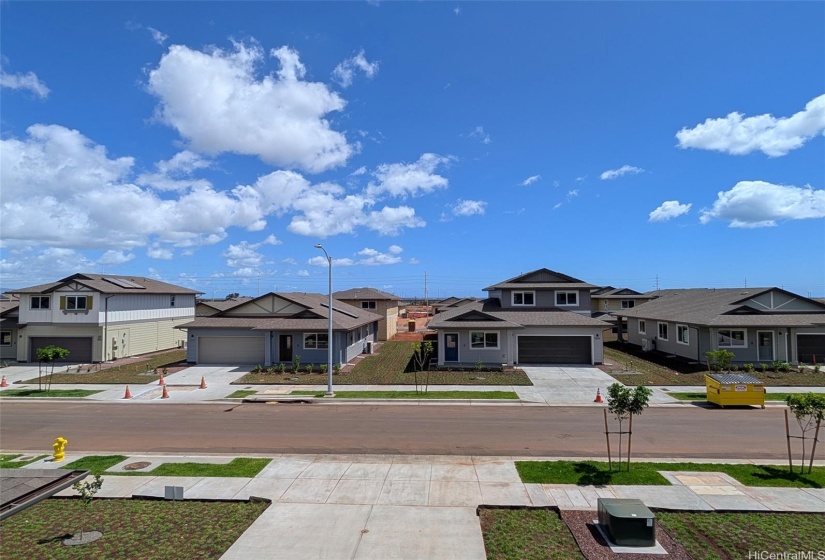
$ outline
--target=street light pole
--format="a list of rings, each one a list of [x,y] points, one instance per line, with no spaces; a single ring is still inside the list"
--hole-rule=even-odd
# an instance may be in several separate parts
[[[327,371],[328,375],[328,385],[325,397],[335,397],[332,386],[333,364],[333,330],[332,277],[332,259],[321,244],[316,244],[315,248],[322,250],[327,258],[328,264],[328,344],[328,367]]]

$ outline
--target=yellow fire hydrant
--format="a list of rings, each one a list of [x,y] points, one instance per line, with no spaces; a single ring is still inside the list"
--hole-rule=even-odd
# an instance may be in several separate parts
[[[65,460],[65,448],[69,441],[62,437],[57,437],[53,445],[54,452],[53,457],[53,462],[59,462]]]

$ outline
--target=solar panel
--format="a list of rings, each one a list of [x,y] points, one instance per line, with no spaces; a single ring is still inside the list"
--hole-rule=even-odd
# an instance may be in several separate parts
[[[125,279],[110,277],[104,277],[103,279],[120,287],[130,289],[145,289],[145,287]]]

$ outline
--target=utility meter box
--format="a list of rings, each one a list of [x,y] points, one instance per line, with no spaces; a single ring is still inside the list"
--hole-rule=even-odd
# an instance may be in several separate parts
[[[655,516],[639,499],[599,498],[597,503],[598,507],[598,522],[606,532],[614,544],[621,546],[638,547],[651,547],[656,546],[655,526]]]
[[[714,373],[705,375],[707,397],[707,401],[721,406],[757,405],[765,409],[765,392],[763,382],[755,377],[743,374],[732,374]]]

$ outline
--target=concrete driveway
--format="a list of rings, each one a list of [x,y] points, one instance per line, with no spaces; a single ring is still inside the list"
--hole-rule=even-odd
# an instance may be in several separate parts
[[[593,405],[598,390],[606,400],[607,387],[616,382],[614,378],[593,366],[579,365],[563,366],[520,366],[527,374],[533,383],[533,387],[513,386],[522,401],[560,405]],[[679,401],[668,396],[663,392],[655,389],[650,403],[675,403]]]

